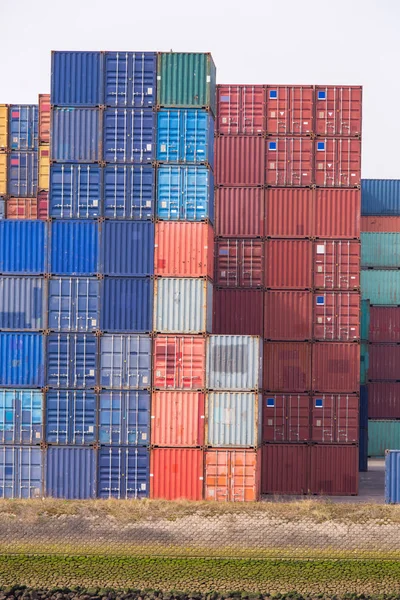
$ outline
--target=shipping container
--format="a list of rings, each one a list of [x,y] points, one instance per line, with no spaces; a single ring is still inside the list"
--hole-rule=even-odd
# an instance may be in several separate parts
[[[8,129],[8,120],[9,106],[6,104],[0,104],[0,151],[6,150],[9,148]]]
[[[264,185],[265,143],[264,137],[240,135],[233,136],[220,136],[215,139],[215,182],[217,186],[243,186],[248,187],[260,186]]]
[[[293,238],[304,238],[311,237],[313,233],[312,220],[314,213],[314,191],[309,188],[295,189],[297,188],[270,188],[265,193],[265,233],[267,237],[278,238],[282,237]]]
[[[15,499],[22,499],[43,498],[42,478],[43,462],[43,455],[42,451],[38,446],[34,447],[13,446],[0,446],[0,498]]]
[[[98,109],[68,107],[70,108],[53,108],[51,118],[51,160],[58,162],[67,162],[71,163],[80,162],[99,162],[102,158],[102,124],[103,112]]]
[[[11,105],[9,108],[9,149],[22,152],[32,150],[37,150],[38,144],[38,105]]]
[[[96,275],[99,271],[98,259],[99,245],[99,226],[96,221],[74,220],[52,221],[50,228],[51,245],[50,260],[50,273],[54,275],[76,275],[85,276]]]
[[[313,294],[313,339],[323,341],[355,341],[360,339],[360,295],[356,292],[318,292]]]
[[[162,107],[208,108],[215,116],[216,112],[216,69],[210,53],[169,53],[158,53],[157,84],[157,104]]]
[[[82,278],[70,277],[51,277],[48,282],[48,329],[55,331],[72,331],[85,332],[96,331],[99,327],[100,295],[100,281],[94,278],[80,277]]]
[[[39,130],[38,134],[39,138],[39,144],[50,144],[50,133],[51,111],[50,94],[39,94],[38,117],[38,126]]]
[[[369,344],[369,364],[368,379],[371,380],[394,380],[392,381],[400,380],[400,344]]]
[[[47,237],[47,230],[44,222],[38,221],[9,221],[5,220],[0,222],[0,272],[3,274],[42,274],[46,271]]]
[[[47,220],[49,211],[48,208],[48,195],[49,195],[48,191],[39,191],[37,197],[37,218],[43,220]]]
[[[0,197],[0,220],[5,219],[6,215],[6,200],[4,197]]]
[[[154,274],[160,276],[183,277],[209,277],[212,281],[214,273],[214,231],[210,223],[166,222],[159,221],[155,226]]]
[[[0,333],[0,386],[5,387],[9,387],[42,388],[44,384],[44,336],[39,333],[30,333],[11,332],[7,333]]]
[[[262,442],[292,442],[298,443],[309,442],[311,438],[310,422],[311,402],[310,396],[303,394],[287,394],[283,395],[273,394],[263,397],[262,424]]]
[[[207,393],[206,404],[206,424],[205,445],[212,447],[258,447],[261,443],[262,411],[262,394],[243,392],[233,392],[224,391]]]
[[[303,393],[311,390],[311,344],[306,342],[266,342],[264,345],[264,381],[263,386],[265,391],[280,392],[296,392]]]
[[[38,152],[38,190],[49,190],[50,168],[50,154],[48,145],[40,145]]]
[[[280,135],[284,136],[297,135],[311,135],[314,131],[314,90],[313,86],[305,86],[295,85],[291,86],[277,85],[279,86],[269,85],[266,89],[266,99],[267,133],[270,135]]]
[[[212,331],[213,287],[207,279],[183,278],[156,278],[154,286],[154,331],[164,333],[203,333]]]
[[[314,284],[314,288],[319,289],[344,291],[353,290],[358,290],[360,286],[360,242],[353,240],[318,240],[313,244]]]
[[[92,334],[83,334],[51,333],[47,338],[47,364],[46,381],[47,385],[53,388],[94,388],[97,383],[98,357],[98,339],[96,335]]]
[[[154,214],[155,196],[155,170],[152,166],[140,165],[107,165],[103,171],[104,180],[103,183],[103,191],[104,217],[114,219],[119,218],[126,219],[130,218],[138,220],[150,220]]]
[[[151,385],[151,369],[152,341],[150,335],[127,335],[107,334],[100,337],[100,384],[102,388],[121,389],[148,389]]]
[[[222,289],[214,288],[213,293],[213,301],[214,305],[213,316],[213,333],[217,334],[234,335],[253,335],[263,337],[264,333],[264,292],[259,290],[241,289]]]
[[[368,472],[368,428],[360,428],[359,437],[360,435],[359,446],[359,472]]]
[[[98,165],[78,163],[79,164],[52,164],[50,171],[50,190],[49,194],[50,210],[50,217],[65,219],[72,218],[80,218],[84,219],[97,218],[101,213],[102,183],[102,170]]]
[[[98,465],[98,497],[104,499],[116,498],[117,499],[132,499],[145,498],[149,496],[149,466],[150,462],[149,451],[146,447],[140,447],[134,448],[121,446],[113,447],[103,447],[99,450]]]
[[[259,288],[263,287],[264,279],[264,242],[259,239],[221,238],[216,240],[215,249],[215,278],[216,284],[222,287],[243,288]]]
[[[206,358],[206,386],[208,390],[242,391],[257,391],[262,389],[262,368],[263,346],[262,341],[259,337],[246,335],[241,336],[227,335],[209,335],[207,339]]]
[[[46,442],[50,444],[67,445],[65,444],[78,445],[86,445],[93,444],[97,439],[97,400],[94,391],[68,390],[49,390],[46,394]]]
[[[368,424],[368,457],[383,457],[386,450],[395,450],[400,448],[400,420],[375,420],[369,419]]]
[[[368,387],[368,417],[371,419],[400,419],[400,382],[371,382],[367,385],[362,387]]]
[[[119,332],[123,333],[132,332],[141,332],[148,333],[152,331],[153,327],[153,281],[148,277],[143,278],[137,277],[132,278],[130,277],[121,278],[107,277],[102,281],[101,292],[101,309],[100,330],[107,332]]]
[[[400,216],[361,216],[361,232],[400,232]],[[399,212],[400,214],[400,207]],[[363,180],[362,183],[363,186]]]
[[[370,336],[370,313],[371,309],[369,300],[361,300],[361,320],[360,324],[361,334],[361,340],[368,341]]]
[[[369,334],[367,338],[370,342],[377,343],[400,343],[400,307],[373,306],[369,308]]]
[[[6,215],[3,214],[3,218],[14,220],[36,220],[38,217],[38,202],[36,198],[7,198],[5,205],[5,211]]]
[[[206,344],[204,336],[185,336],[181,335],[177,336],[170,335],[166,336],[157,335],[154,339],[153,354],[153,387],[159,389],[186,389],[199,390],[205,388],[206,352]]]
[[[310,138],[302,137],[274,137],[267,139],[266,144],[265,171],[265,182],[268,186],[277,187],[306,187],[311,186],[314,182],[313,169],[313,142]]]
[[[45,495],[54,498],[79,500],[96,498],[96,452],[93,448],[89,448],[70,446],[59,447],[49,446],[46,451],[45,466]]]
[[[8,190],[8,154],[0,152],[0,195],[6,195]]]
[[[1,444],[28,444],[35,445],[40,443],[43,439],[43,409],[44,405],[42,392],[38,390],[4,389],[0,389],[0,440]]]
[[[362,125],[362,86],[334,86],[315,86],[315,133],[318,135],[340,137],[360,137]]]
[[[362,215],[395,216],[400,216],[400,179],[362,179],[361,184],[361,196],[362,200],[361,207],[361,211]]]
[[[324,138],[315,140],[315,183],[317,187],[359,187],[361,182],[361,140],[357,139]]]
[[[382,270],[374,269],[372,270],[362,270],[360,275],[361,277],[361,293],[362,299],[369,300],[371,305],[384,305],[388,306],[393,305],[397,306],[400,305],[400,270]]]
[[[191,109],[161,109],[157,114],[157,144],[156,157],[158,162],[166,163],[195,164],[206,164],[214,168],[214,120],[211,114],[205,110]]]
[[[325,443],[330,444],[337,443],[344,444],[342,443],[356,444],[359,440],[359,398],[357,395],[345,394],[320,394],[312,397],[311,423],[312,441],[319,443]]]
[[[106,52],[104,60],[105,79],[104,100],[104,104],[107,106],[150,108],[156,104],[157,54],[152,52]]]
[[[204,166],[164,166],[157,168],[157,217],[161,220],[201,221],[209,220],[213,223],[214,215],[214,179],[212,171]]]
[[[38,185],[38,152],[13,152],[8,155],[8,173],[7,175],[8,183],[7,187],[8,195],[15,197],[36,197]]]
[[[360,345],[356,343],[334,342],[317,342],[312,345],[312,383],[314,392],[326,392],[337,393],[341,392],[354,393],[359,393],[360,379]]]
[[[366,342],[361,342],[360,347],[360,384],[362,385],[367,384],[368,379],[369,357],[369,344]]]
[[[218,501],[245,502],[253,502],[259,500],[260,486],[261,452],[259,451],[240,449],[210,449],[205,452],[205,500]]]
[[[264,339],[268,340],[285,341],[297,341],[311,340],[313,333],[313,294],[308,291],[302,291],[281,290],[277,291],[269,291],[264,294]]]
[[[226,135],[239,135],[241,134],[253,136],[266,134],[265,109],[265,87],[262,85],[217,85],[217,101],[216,130],[217,134]]]
[[[106,275],[129,276],[147,276],[154,274],[154,224],[149,221],[137,221],[129,220],[125,221],[119,220],[106,220],[102,226],[102,253],[101,258],[103,273]]]
[[[368,415],[369,405],[369,394],[370,386],[366,385],[360,385],[360,417],[359,421],[360,425],[360,429],[364,428],[365,430],[368,426],[368,421],[369,413]]]
[[[313,191],[314,197],[313,214],[312,235],[313,237],[329,239],[336,238],[342,239],[351,238],[359,239],[360,235],[360,226],[361,192],[357,189],[320,189]]]
[[[400,451],[396,450],[388,450],[385,454],[385,504],[400,504]]]
[[[184,391],[156,391],[152,393],[151,410],[151,442],[152,446],[165,447],[200,447],[204,446],[205,417],[205,401],[204,394],[200,392]]]
[[[265,235],[264,222],[264,199],[265,193],[263,189],[258,188],[224,187],[215,190],[215,235],[223,237],[243,237],[248,238],[262,237]]]
[[[358,482],[359,450],[358,445],[313,445],[310,451],[310,490],[312,494],[319,495],[348,496],[358,495]]]
[[[174,448],[156,448],[151,451],[150,486],[150,497],[154,499],[179,500],[179,499],[194,500],[203,500],[203,485],[204,453],[202,449]]]
[[[156,159],[156,141],[155,137],[156,119],[155,113],[150,109],[110,108],[106,108],[103,117],[103,160],[107,163],[132,163],[149,164]]]
[[[98,414],[99,426],[99,444],[127,445],[146,446],[150,443],[150,409],[151,401],[150,392],[146,390],[134,391],[107,391],[103,390],[100,394],[99,399],[99,410]]]
[[[301,444],[267,444],[262,447],[262,454],[261,467],[262,471],[261,480],[261,494],[307,494],[309,491],[310,451],[311,449],[309,445]]]
[[[294,240],[272,239],[265,242],[265,286],[270,289],[311,289],[313,284],[312,277],[312,263],[313,243],[309,240]]]
[[[388,233],[380,232],[376,233],[368,232],[361,232],[361,268],[369,267],[380,268],[400,268],[400,233]]]
[[[51,104],[54,106],[97,106],[103,104],[104,81],[104,54],[100,52],[74,51],[52,51],[51,76]]]
[[[45,327],[46,303],[45,282],[44,278],[22,276],[24,277],[0,277],[0,330],[43,330]]]

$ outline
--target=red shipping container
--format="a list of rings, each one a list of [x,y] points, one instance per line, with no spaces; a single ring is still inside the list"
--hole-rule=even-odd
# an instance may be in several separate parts
[[[266,191],[266,207],[265,212],[266,216],[265,233],[268,237],[304,238],[312,236],[312,221],[314,210],[314,191],[309,188],[271,188]]]
[[[361,191],[357,189],[315,189],[315,198],[313,215],[312,236],[318,238],[337,238],[341,239],[352,238],[360,238]]]
[[[265,179],[268,186],[278,187],[289,186],[296,186],[301,187],[310,186],[313,182],[313,142],[310,138],[300,137],[273,137],[266,140],[266,172]]]
[[[273,135],[305,135],[313,133],[314,101],[314,91],[313,86],[301,86],[297,85],[291,86],[278,85],[278,86],[269,85],[267,88],[267,133]]]
[[[370,382],[368,385],[368,417],[371,419],[400,419],[400,382]]]
[[[213,333],[217,334],[236,335],[254,335],[263,336],[263,319],[264,309],[263,304],[264,296],[264,292],[259,290],[231,289],[222,289],[214,288],[213,293],[214,314],[213,317]]]
[[[371,306],[369,310],[370,312],[369,337],[369,342],[382,343],[400,343],[400,307],[394,306],[387,307],[381,306]]]
[[[324,138],[315,140],[315,183],[317,187],[359,187],[361,182],[361,141],[357,139]]]
[[[216,132],[220,134],[235,135],[239,134],[252,135],[262,135],[265,131],[265,87],[261,85],[217,85],[217,107]]]
[[[312,353],[312,382],[313,390],[320,393],[325,392],[337,393],[341,392],[352,393],[358,393],[360,382],[360,345],[357,343],[331,342],[317,342],[313,344]]]
[[[263,400],[262,427],[262,442],[307,442],[311,440],[310,421],[310,396],[302,394],[272,395],[265,396]]]
[[[358,443],[359,439],[359,397],[356,395],[344,394],[323,394],[312,397],[312,441],[319,443]]]
[[[50,94],[39,94],[39,144],[49,144],[50,142]]]
[[[292,341],[312,340],[312,306],[313,296],[311,292],[305,291],[267,291],[264,295],[264,303],[265,307],[264,320],[264,336],[265,340]]]
[[[179,500],[179,499],[194,500],[203,500],[203,487],[204,451],[197,449],[167,448],[157,448],[151,450],[150,481],[150,497],[154,499]]]
[[[400,232],[400,216],[361,216],[361,232]]]
[[[222,186],[262,186],[264,182],[265,146],[265,141],[263,137],[240,135],[242,136],[220,136],[215,139],[215,184]]]
[[[178,447],[199,447],[204,446],[205,404],[205,398],[203,393],[199,392],[175,391],[157,391],[152,393],[151,414],[151,442],[152,446]]]
[[[38,193],[37,202],[37,206],[38,218],[42,220],[46,220],[48,217],[48,196],[49,192],[47,191],[41,191]]]
[[[262,463],[261,490],[262,494],[307,494],[309,490],[310,460],[311,446],[304,444],[267,444],[262,447]]]
[[[153,366],[153,384],[155,388],[164,389],[203,389],[205,386],[205,355],[206,351],[205,338],[200,335],[196,336],[184,335],[158,335],[154,338],[153,351],[154,355]]]
[[[251,238],[264,236],[264,190],[260,188],[227,187],[215,189],[215,235],[223,237],[242,237]]]
[[[311,449],[310,474],[310,490],[312,494],[342,496],[358,494],[358,486],[359,450],[358,445],[313,445]]]
[[[265,244],[266,265],[265,270],[265,286],[270,289],[310,289],[312,286],[312,242],[308,240],[304,240],[270,239]]]
[[[37,209],[37,198],[9,198],[6,202],[6,218],[14,220],[27,220],[32,219],[34,220],[38,218]]]
[[[313,311],[313,337],[315,340],[328,341],[354,341],[360,339],[360,295],[356,292],[319,292],[314,294]]]
[[[362,86],[316,86],[315,91],[315,120],[316,124],[315,131],[317,135],[328,136],[340,136],[349,137],[361,135],[362,119]]]
[[[377,380],[400,381],[400,345],[396,344],[369,344],[369,357],[368,380]]]
[[[311,390],[311,344],[306,342],[266,342],[264,345],[264,390],[275,392],[307,392]]]
[[[351,290],[358,290],[360,286],[360,242],[353,240],[319,240],[314,243],[314,289],[320,289],[344,291]]]
[[[216,259],[215,274],[215,280],[217,285],[225,287],[240,288],[259,288],[263,286],[264,274],[264,242],[258,239],[251,239],[221,238],[216,241],[215,248]]]
[[[205,499],[213,501],[232,501],[241,502],[255,501],[259,500],[260,488],[261,454],[260,450],[256,451],[252,450],[237,450],[220,449],[218,450],[207,450],[205,453]]]

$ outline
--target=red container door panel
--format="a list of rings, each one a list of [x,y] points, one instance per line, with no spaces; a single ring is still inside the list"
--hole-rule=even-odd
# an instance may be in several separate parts
[[[312,441],[319,443],[333,443],[335,440],[335,405],[334,396],[330,395],[321,395],[312,397],[312,410],[311,414],[312,426]]]
[[[267,241],[265,245],[266,263],[265,284],[267,288],[274,289],[310,289],[312,286],[312,242],[308,240],[298,240],[274,239]]]
[[[324,138],[315,140],[315,183],[317,187],[356,187],[360,186],[361,180],[361,141],[357,139]]]
[[[311,446],[303,444],[267,444],[262,447],[262,467],[261,490],[262,494],[308,494],[310,485],[310,456]]]
[[[37,210],[38,214],[38,218],[42,220],[46,220],[48,217],[48,191],[42,191],[38,193],[38,203],[37,201],[38,206]]]
[[[313,396],[312,400],[312,440],[318,443],[357,443],[359,439],[358,435],[359,425],[359,400],[358,396],[345,394],[339,395],[324,395]]]
[[[349,445],[345,446],[333,445],[315,445],[310,448],[311,461],[310,462],[310,491],[312,494],[325,495],[357,495],[358,491],[358,473],[359,449],[357,445]]]
[[[400,382],[370,382],[368,385],[368,417],[371,419],[400,419]]]
[[[216,129],[216,133],[233,135],[241,133],[240,128],[240,108],[241,86],[229,85],[219,85],[217,88],[217,108]]]
[[[312,233],[313,237],[325,239],[334,238],[344,239],[351,238],[360,238],[361,191],[357,189],[324,189],[320,188],[315,190],[315,195],[313,216]]]
[[[265,307],[264,320],[264,338],[267,340],[286,341],[298,341],[311,340],[312,336],[312,304],[313,296],[311,292],[305,291],[266,291],[264,302]]]
[[[370,312],[369,342],[400,343],[400,307],[393,307],[371,306]]]
[[[278,392],[308,392],[311,388],[311,344],[304,342],[266,342],[264,345],[264,390]]]
[[[213,333],[217,334],[234,335],[254,335],[263,336],[263,330],[264,292],[260,290],[226,289],[222,289],[214,288],[213,295],[214,310],[213,321]]]
[[[216,282],[218,286],[237,288],[258,288],[263,286],[263,250],[264,242],[257,239],[252,240],[230,239],[221,239],[216,242]]]
[[[215,184],[218,186],[243,186],[248,187],[264,185],[265,159],[265,141],[263,137],[253,136],[237,135],[235,136],[220,136],[215,139]]]
[[[314,242],[314,288],[319,289],[344,291],[351,290],[357,290],[360,285],[360,242],[353,240],[330,240],[328,241],[322,240]]]
[[[250,135],[262,135],[265,131],[265,88],[261,85],[250,86],[240,85],[219,85],[217,88],[217,114],[216,129],[217,133],[227,135],[241,134]]]
[[[362,115],[362,87],[355,87],[317,86],[315,89],[315,116],[316,124],[315,131],[318,135],[327,136],[340,136],[349,137],[361,135]]]
[[[266,207],[265,211],[266,217],[265,221],[266,236],[270,237],[303,238],[312,237],[312,220],[314,201],[314,191],[308,188],[270,188],[266,190]]]
[[[391,381],[400,381],[400,345],[394,344],[369,344],[369,360],[368,379],[373,380],[382,381],[386,380]]]
[[[319,292],[314,295],[314,320],[313,337],[315,340],[328,341],[354,341],[360,339],[360,295],[355,292]]]
[[[314,391],[320,393],[326,392],[335,393],[359,393],[360,380],[360,345],[356,343],[328,342],[317,342],[313,344],[312,357],[312,383]]]
[[[228,187],[215,189],[215,235],[223,237],[243,237],[248,238],[264,236],[264,190],[260,188],[241,188]]]
[[[266,141],[266,181],[267,185],[275,187],[290,186],[296,187],[310,186],[313,182],[313,142],[311,139],[302,137],[287,137],[285,138],[268,138]]]
[[[194,501],[203,500],[204,463],[204,452],[198,449],[168,448],[157,448],[151,450],[150,472],[150,497],[154,499],[179,500],[182,499]]]
[[[203,389],[205,384],[205,339],[200,336],[157,336],[154,341],[154,365],[153,382],[155,388],[164,389]]]
[[[355,395],[345,395],[343,394],[336,397],[336,441],[339,443],[348,443],[353,444],[359,442],[359,398]]]
[[[263,401],[263,423],[262,436],[263,442],[305,442],[310,441],[310,397],[306,395],[267,395]]]
[[[267,87],[267,133],[271,135],[306,135],[313,133],[313,100],[314,92],[312,86],[275,86],[271,85]]]

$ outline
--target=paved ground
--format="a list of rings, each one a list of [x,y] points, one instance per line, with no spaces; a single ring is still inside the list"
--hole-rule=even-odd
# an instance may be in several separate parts
[[[384,487],[385,475],[384,458],[380,459],[369,459],[368,464],[368,472],[360,473],[359,484],[359,495],[355,497],[333,497],[329,498],[334,502],[349,503],[365,503],[363,502],[383,504],[384,502]]]

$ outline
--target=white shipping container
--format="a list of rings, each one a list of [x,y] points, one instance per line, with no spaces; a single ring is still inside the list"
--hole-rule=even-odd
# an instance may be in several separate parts
[[[213,447],[258,447],[261,442],[261,422],[262,399],[261,394],[244,392],[213,392],[206,395],[206,445]]]
[[[210,335],[207,340],[206,377],[206,386],[208,390],[240,391],[257,391],[262,389],[262,339],[257,336],[233,335]]]
[[[204,333],[212,331],[212,310],[213,288],[211,283],[206,279],[194,278],[161,278],[155,279],[154,296],[154,328],[156,332],[165,333]]]

